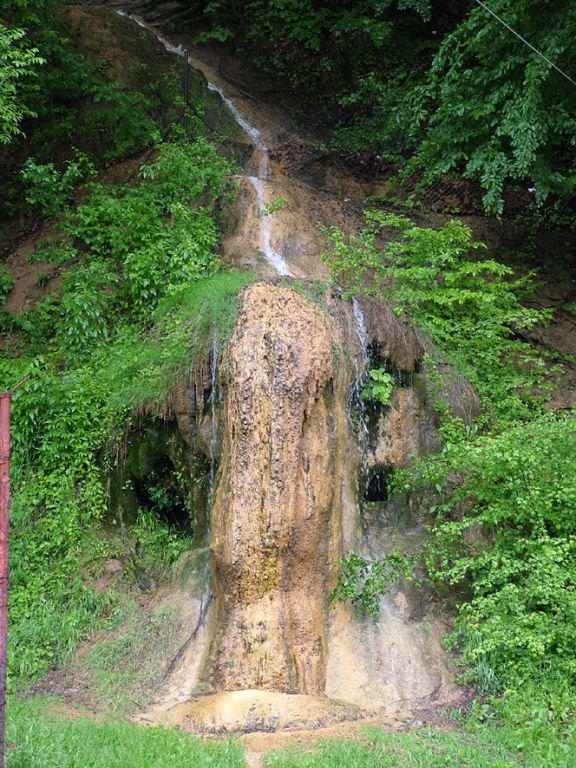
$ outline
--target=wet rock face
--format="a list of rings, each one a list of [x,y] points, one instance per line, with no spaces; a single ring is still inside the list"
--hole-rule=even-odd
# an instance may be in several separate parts
[[[372,442],[367,458],[368,464],[386,466],[392,469],[404,468],[410,465],[414,457],[420,457],[431,451],[434,445],[435,434],[432,409],[422,401],[415,389],[402,386],[394,391],[389,409],[383,410],[376,421]]]
[[[283,287],[257,284],[245,290],[243,308],[230,344],[229,376],[220,477],[212,513],[211,542],[218,628],[211,648],[208,681],[214,690],[264,689],[312,694],[324,692],[326,665],[326,616],[332,558],[330,549],[334,526],[334,436],[331,382],[333,378],[333,334],[330,321],[322,311],[298,293]]]

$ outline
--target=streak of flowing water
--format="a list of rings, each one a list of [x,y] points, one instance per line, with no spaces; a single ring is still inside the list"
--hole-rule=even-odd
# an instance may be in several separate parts
[[[249,179],[256,193],[258,202],[260,230],[262,249],[268,261],[281,276],[289,276],[291,273],[285,259],[271,246],[271,217],[266,212],[266,207],[263,182],[261,178],[252,176]]]
[[[271,217],[266,212],[266,204],[264,182],[269,178],[269,151],[262,139],[260,131],[240,112],[235,104],[217,84],[208,81],[208,90],[218,94],[235,121],[250,138],[256,148],[259,156],[258,165],[258,175],[248,177],[257,197],[259,212],[259,219],[260,239],[262,250],[267,260],[278,273],[283,276],[290,276],[291,272],[283,256],[273,249],[271,242]],[[118,9],[117,14],[128,18],[140,26],[150,31],[168,52],[184,58],[185,49],[180,45],[174,45],[153,26],[147,24],[137,17],[128,14]]]
[[[247,120],[239,111],[231,99],[225,94],[223,90],[213,83],[208,82],[208,90],[217,93],[220,97],[238,125],[240,126],[245,133],[249,135],[258,150],[265,152],[269,151],[262,140],[260,131]]]
[[[356,333],[359,339],[363,366],[365,369],[368,362],[368,346],[366,325],[362,310],[356,298],[354,298],[352,303],[353,307],[353,312],[356,325]]]
[[[358,410],[360,427],[362,432],[364,448],[366,449],[369,431],[368,427],[362,394],[362,383],[369,362],[368,349],[368,339],[366,326],[364,316],[360,304],[354,298],[352,304],[355,323],[356,334],[359,342],[361,363],[360,366],[355,358],[356,379],[354,383],[350,405],[354,402],[357,406]]]
[[[257,197],[259,212],[260,238],[262,249],[267,260],[281,276],[287,276],[291,274],[288,266],[282,255],[275,251],[271,244],[271,218],[266,213],[266,204],[264,182],[269,178],[269,151],[262,139],[260,131],[247,120],[238,110],[235,104],[219,87],[212,83],[208,83],[208,89],[219,94],[223,102],[238,124],[251,139],[255,146],[258,153],[258,175],[248,177]]]
[[[210,432],[209,445],[210,467],[209,483],[208,502],[208,511],[211,511],[214,493],[216,461],[215,455],[216,447],[216,415],[217,393],[217,377],[218,355],[217,335],[214,331],[212,338],[211,367],[210,413]],[[209,533],[209,523],[208,521],[208,535]]]

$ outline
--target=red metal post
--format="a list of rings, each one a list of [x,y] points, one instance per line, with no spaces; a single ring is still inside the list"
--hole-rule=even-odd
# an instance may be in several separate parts
[[[0,768],[4,768],[5,752],[5,721],[6,687],[7,635],[8,627],[8,555],[10,496],[10,411],[12,392],[0,392],[0,399]]]

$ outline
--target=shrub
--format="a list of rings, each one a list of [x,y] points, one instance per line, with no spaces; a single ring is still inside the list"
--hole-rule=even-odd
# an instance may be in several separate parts
[[[30,157],[26,162],[21,173],[22,177],[28,188],[26,199],[29,204],[40,208],[46,217],[56,217],[63,212],[70,201],[75,188],[79,182],[90,178],[95,172],[93,164],[85,154],[76,151],[75,159],[67,161],[63,170],[58,170],[53,163],[40,164]]]
[[[325,259],[335,282],[344,287],[346,296],[365,295],[386,296],[397,314],[406,314],[420,326],[437,346],[441,355],[463,375],[470,379],[482,399],[485,413],[477,426],[511,423],[520,418],[530,419],[543,404],[542,393],[553,387],[550,378],[557,368],[545,365],[546,357],[518,338],[517,332],[549,319],[551,312],[524,307],[520,300],[531,291],[531,275],[521,278],[514,278],[512,269],[492,259],[478,258],[472,255],[486,246],[473,240],[471,230],[459,220],[450,221],[438,229],[417,226],[408,218],[378,210],[367,211],[368,226],[356,236],[347,237],[336,227],[322,229],[326,239]],[[429,356],[427,365],[434,367],[434,360]]]

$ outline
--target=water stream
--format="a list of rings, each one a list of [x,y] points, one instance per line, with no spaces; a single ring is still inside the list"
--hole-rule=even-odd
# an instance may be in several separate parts
[[[258,157],[258,171],[256,176],[249,176],[248,180],[252,186],[257,198],[259,213],[258,220],[260,245],[266,259],[280,276],[291,276],[291,271],[283,256],[274,249],[271,243],[272,233],[271,215],[267,211],[265,184],[269,179],[270,173],[269,149],[262,138],[261,132],[243,115],[234,102],[225,92],[222,88],[213,82],[208,81],[207,86],[209,91],[217,93],[234,120],[254,144]],[[118,14],[130,19],[141,27],[152,33],[168,52],[183,58],[185,54],[185,50],[181,44],[175,45],[153,26],[148,24],[136,16],[132,16],[121,10],[117,10]]]
[[[217,439],[216,430],[217,379],[218,357],[217,335],[214,330],[212,338],[211,365],[210,415],[210,429],[209,446],[210,468],[209,482],[208,503],[208,510],[212,509],[212,504],[214,495],[216,460],[216,443]],[[209,518],[208,517],[208,541],[210,537],[209,524]]]
[[[356,298],[352,302],[355,325],[355,331],[358,339],[360,350],[360,365],[355,357],[354,359],[355,373],[355,379],[349,403],[349,411],[356,407],[358,414],[358,419],[361,433],[362,453],[365,456],[368,442],[369,431],[364,401],[362,397],[362,392],[363,384],[369,362],[368,349],[368,337],[365,320],[361,307]]]

